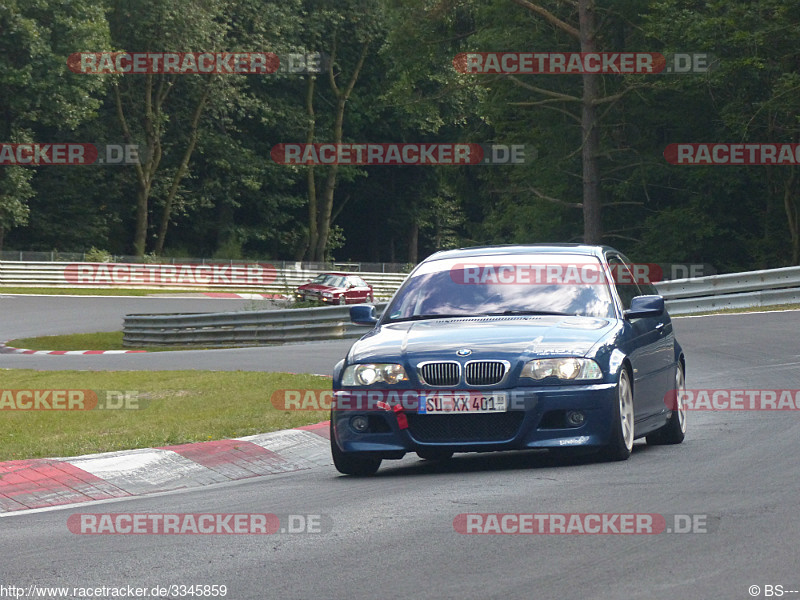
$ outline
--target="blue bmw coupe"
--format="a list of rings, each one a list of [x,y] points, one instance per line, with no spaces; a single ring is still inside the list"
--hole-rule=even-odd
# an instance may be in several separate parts
[[[372,304],[351,307],[351,321],[371,328],[334,368],[331,420],[331,448],[336,469],[347,475],[372,475],[384,459],[399,459],[410,451],[427,460],[449,459],[454,453],[539,449],[596,449],[606,460],[627,460],[635,438],[646,437],[647,444],[677,444],[684,440],[687,418],[681,392],[684,388],[685,359],[663,301],[639,264],[635,266],[616,250],[603,246],[561,244],[482,247],[438,252],[415,267],[379,318]]]

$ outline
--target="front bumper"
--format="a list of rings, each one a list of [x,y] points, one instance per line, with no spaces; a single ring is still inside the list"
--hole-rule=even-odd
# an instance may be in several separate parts
[[[507,392],[514,399],[508,412],[497,413],[429,415],[403,410],[408,427],[401,427],[396,413],[390,410],[332,410],[331,415],[336,443],[343,452],[366,452],[381,458],[400,458],[407,452],[413,452],[419,449],[439,449],[457,452],[474,452],[516,450],[538,448],[558,448],[606,445],[609,441],[615,420],[616,386],[610,383],[587,385],[572,385],[537,387],[522,387],[509,390],[491,390]],[[569,426],[563,418],[567,411],[581,411],[586,418],[580,426]],[[353,416],[368,416],[370,427],[366,432],[358,432],[349,424]],[[480,390],[484,394],[490,390]]]
[[[295,292],[294,296],[297,301],[312,301],[321,302],[327,304],[339,304],[339,298],[337,297],[333,298],[325,297],[317,293],[311,292]]]

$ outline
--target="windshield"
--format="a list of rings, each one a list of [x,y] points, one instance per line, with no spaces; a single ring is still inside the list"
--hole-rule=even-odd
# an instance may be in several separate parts
[[[561,314],[606,318],[615,316],[610,290],[598,259],[590,256],[558,255],[514,256],[492,256],[490,264],[485,256],[468,265],[464,259],[435,261],[423,265],[400,289],[386,312],[386,321],[395,321],[453,316],[497,315],[508,314]]]
[[[322,274],[313,279],[311,283],[316,284],[325,285],[333,287],[343,287],[344,278],[345,277],[341,276]]]

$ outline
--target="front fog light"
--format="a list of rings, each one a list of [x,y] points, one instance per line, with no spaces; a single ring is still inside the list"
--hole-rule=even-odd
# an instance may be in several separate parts
[[[368,430],[369,426],[368,418],[365,416],[355,416],[350,419],[350,424],[352,428],[356,431],[360,433],[366,432]]]
[[[566,419],[568,424],[572,426],[578,426],[582,425],[585,421],[585,415],[581,411],[577,411],[571,410],[566,413]]]

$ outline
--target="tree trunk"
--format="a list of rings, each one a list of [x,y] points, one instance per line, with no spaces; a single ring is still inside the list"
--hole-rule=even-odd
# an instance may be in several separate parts
[[[161,255],[164,247],[165,239],[171,216],[174,200],[178,190],[179,185],[188,169],[188,166],[197,143],[199,121],[201,117],[210,91],[211,83],[210,77],[205,89],[195,109],[190,127],[189,141],[180,165],[174,177],[167,195],[161,217],[158,235],[154,252],[157,255]]]
[[[369,42],[364,43],[359,59],[345,88],[341,89],[337,86],[333,70],[336,56],[336,37],[334,41],[328,68],[328,73],[331,87],[336,98],[336,110],[333,140],[333,144],[341,144],[343,136],[343,122],[346,105],[361,71],[368,52]],[[329,167],[322,199],[322,204],[319,208],[317,224],[318,230],[318,237],[313,260],[324,261],[330,227],[335,188],[339,165],[335,162]]]
[[[146,239],[148,227],[148,209],[149,187],[149,182],[140,182],[137,192],[136,217],[136,221],[133,244],[135,256],[140,257],[144,256],[146,249]]]
[[[418,260],[418,242],[419,226],[418,222],[414,220],[409,231],[408,238],[408,262],[412,264],[417,264]]]
[[[798,223],[798,211],[794,200],[795,196],[795,183],[797,179],[796,175],[795,166],[790,166],[791,171],[789,177],[785,180],[783,194],[784,204],[791,241],[792,253],[792,265],[800,265],[800,223]]]
[[[149,198],[154,178],[158,168],[162,154],[161,141],[161,126],[159,120],[162,104],[166,98],[170,88],[164,86],[163,79],[154,95],[152,75],[146,74],[144,98],[145,106],[143,124],[146,140],[147,152],[144,163],[135,164],[138,185],[137,194],[135,228],[133,242],[135,256],[143,257],[146,251],[146,246],[148,226],[148,210]],[[125,141],[129,144],[133,143],[133,138],[125,116],[118,83],[114,88],[115,100],[118,119],[120,123]]]
[[[317,224],[318,214],[315,169],[314,164],[308,166],[307,175],[308,215],[308,237],[306,249],[304,253],[307,260],[314,260],[318,238],[318,231]],[[314,141],[316,123],[313,102],[313,98],[316,76],[310,75],[308,81],[306,99],[306,108],[309,119],[308,129],[306,143],[311,145]]]
[[[325,254],[331,222],[331,217],[337,176],[339,165],[335,162],[329,166],[324,189],[321,208],[319,206],[318,223],[318,235],[314,261],[325,261]],[[337,128],[339,132],[335,137],[335,144],[341,144],[341,122],[340,115],[343,116],[344,110],[344,103],[341,103],[341,109],[337,109]]]
[[[584,244],[597,244],[601,242],[602,232],[599,186],[600,180],[598,160],[600,141],[596,115],[596,102],[600,97],[598,75],[585,73],[582,77],[583,84],[582,107],[582,165],[583,189]],[[579,0],[579,24],[581,53],[596,53],[595,35],[596,23],[594,0]]]

